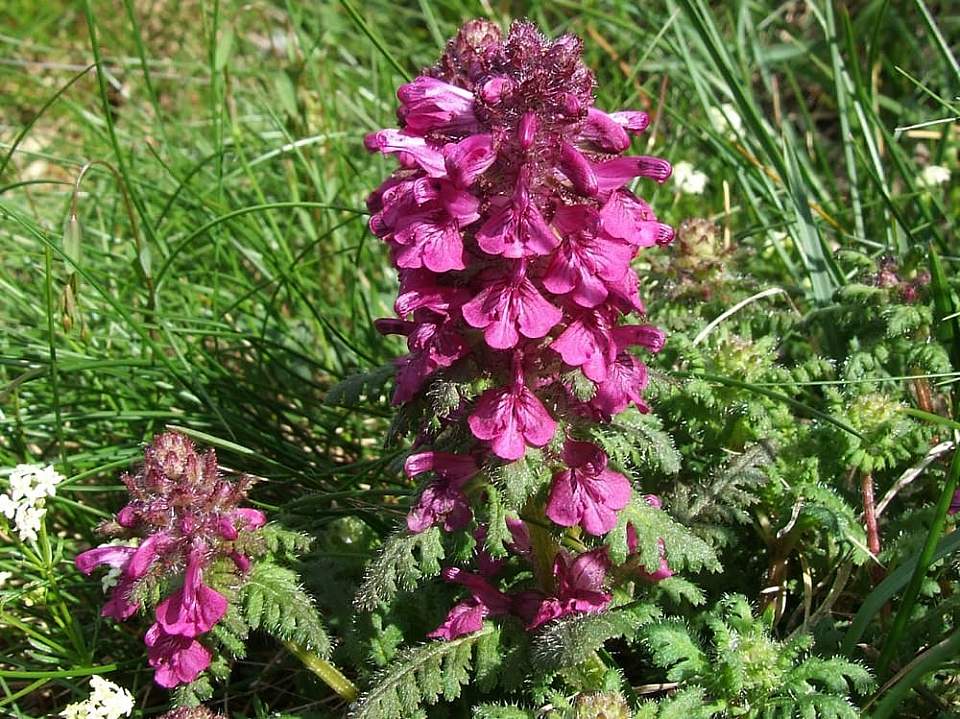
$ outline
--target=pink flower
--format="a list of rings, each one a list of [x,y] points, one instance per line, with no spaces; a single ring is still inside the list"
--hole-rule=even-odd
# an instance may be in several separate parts
[[[637,358],[626,352],[621,352],[613,364],[609,366],[606,379],[598,384],[596,393],[590,401],[590,405],[608,417],[621,413],[632,401],[644,413],[648,412],[649,408],[642,398],[642,390],[646,387],[648,379],[646,366]]]
[[[659,183],[663,183],[670,177],[672,170],[670,163],[661,158],[648,156],[636,156],[634,157],[622,157],[590,163],[590,168],[596,180],[598,190],[602,195],[621,188],[631,180],[637,177],[643,177],[652,179]]]
[[[155,669],[154,680],[158,685],[168,689],[194,681],[211,663],[212,655],[208,649],[191,637],[167,634],[159,624],[153,624],[147,632],[144,638],[148,651],[148,664]]]
[[[604,302],[608,296],[608,284],[619,283],[628,269],[635,249],[626,242],[599,233],[599,215],[594,208],[587,206],[566,206],[558,210],[554,218],[554,223],[564,240],[554,254],[543,279],[544,286],[551,292],[558,294],[572,293],[571,297],[574,303],[584,308],[593,308]]]
[[[463,317],[470,326],[484,330],[484,338],[490,347],[496,349],[508,349],[514,347],[519,340],[520,335],[532,339],[544,337],[562,318],[562,312],[546,300],[527,277],[525,262],[519,261],[506,271],[492,274],[483,288],[474,298],[462,307]]]
[[[446,581],[461,584],[469,590],[473,597],[455,605],[448,614],[446,619],[439,627],[428,634],[428,638],[438,638],[448,641],[479,630],[485,617],[509,614],[512,608],[512,599],[498,590],[483,577],[454,567],[449,567],[443,571],[443,577]]]
[[[227,600],[222,594],[202,584],[203,549],[198,546],[190,553],[183,586],[157,605],[155,613],[157,623],[166,634],[196,637],[209,631],[225,614],[227,607]]]
[[[507,460],[516,460],[523,456],[527,445],[538,447],[546,445],[555,434],[556,424],[536,395],[523,383],[522,369],[515,369],[515,377],[512,386],[487,390],[481,396],[473,413],[468,419],[468,425],[476,438],[491,441],[491,449],[497,456]]]
[[[479,247],[485,252],[492,255],[501,255],[507,258],[520,258],[535,255],[547,255],[558,245],[559,239],[544,219],[543,214],[530,194],[528,186],[523,180],[518,183],[512,198],[500,197],[493,199],[492,210],[486,222],[478,229],[476,237]]]
[[[408,456],[404,466],[405,472],[410,479],[430,470],[437,476],[422,492],[416,504],[407,516],[407,528],[414,533],[419,533],[441,521],[445,531],[454,531],[467,525],[472,517],[470,506],[462,491],[463,487],[479,471],[473,457],[440,452],[428,451]]]
[[[95,568],[102,565],[106,565],[117,569],[126,570],[131,558],[137,550],[130,546],[103,545],[81,553],[75,559],[75,566],[86,575],[90,575]],[[124,621],[134,615],[139,610],[139,603],[132,600],[130,596],[133,586],[133,579],[126,575],[124,570],[113,588],[109,599],[101,609],[101,615],[113,618],[118,621]]]
[[[431,77],[421,76],[399,88],[397,96],[402,104],[397,114],[407,130],[418,134],[434,130],[466,132],[474,131],[479,125],[473,111],[474,99],[473,94],[467,90]]]
[[[658,222],[649,205],[626,190],[619,190],[612,193],[599,212],[600,223],[603,230],[609,236],[621,239],[638,248],[669,244],[674,239],[674,232],[672,228],[662,223]]]
[[[491,134],[474,134],[457,143],[450,143],[444,146],[443,151],[445,166],[449,178],[457,188],[466,188],[472,186],[476,179],[488,170],[496,160],[497,156],[493,146],[493,140]]]
[[[220,517],[218,528],[221,536],[228,540],[237,540],[240,530],[253,531],[262,527],[266,524],[266,516],[262,511],[251,508],[238,508]]]
[[[528,628],[533,629],[553,620],[575,613],[595,613],[605,610],[613,597],[603,590],[603,584],[610,565],[603,547],[580,554],[572,561],[562,550],[555,558],[553,570],[556,586],[555,595],[541,600],[538,606],[530,603],[530,596],[527,597]]]
[[[442,315],[450,315],[455,308],[459,308],[469,295],[463,288],[442,284],[437,281],[437,276],[424,270],[408,269],[400,272],[400,292],[394,304],[395,313],[400,317],[405,317],[419,309],[427,309]]]
[[[378,151],[384,154],[397,154],[402,165],[409,168],[418,167],[432,177],[446,177],[446,169],[443,155],[440,149],[430,146],[424,138],[395,129],[385,129],[365,136],[365,145],[369,150]]]
[[[603,309],[578,311],[567,327],[549,347],[559,353],[565,363],[573,367],[579,367],[588,378],[597,382],[603,382],[607,377],[609,368],[617,357],[617,345],[614,337],[611,313]]]
[[[631,486],[626,477],[607,468],[608,459],[603,450],[590,443],[568,440],[564,446],[563,458],[568,468],[554,476],[546,508],[546,516],[560,526],[573,526],[579,523],[587,533],[599,536],[611,530],[617,524],[617,512],[626,506],[631,496]]]

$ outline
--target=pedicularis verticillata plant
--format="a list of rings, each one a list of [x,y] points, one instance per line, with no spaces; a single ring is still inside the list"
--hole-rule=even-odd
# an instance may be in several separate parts
[[[153,622],[144,634],[149,665],[154,669],[154,682],[167,689],[184,686],[175,699],[176,704],[192,705],[209,696],[212,688],[202,675],[207,669],[221,679],[229,671],[225,658],[244,656],[246,638],[251,629],[262,628],[280,639],[294,643],[295,650],[328,653],[330,644],[308,596],[299,588],[296,575],[276,562],[290,559],[309,543],[305,537],[269,524],[263,511],[244,506],[251,478],[228,479],[221,472],[214,449],[199,453],[191,440],[181,434],[170,432],[158,435],[146,449],[143,464],[135,474],[124,474],[121,478],[128,491],[128,502],[114,517],[99,528],[101,534],[121,540],[101,545],[78,555],[74,563],[85,575],[104,565],[111,568],[103,583],[110,593],[101,615],[124,622],[142,611],[150,611]]]
[[[581,40],[569,35],[550,42],[529,22],[515,22],[505,39],[492,23],[477,20],[464,26],[437,65],[398,90],[400,129],[384,129],[366,137],[367,148],[396,157],[401,167],[370,196],[371,230],[389,244],[401,285],[395,308],[399,318],[378,321],[380,332],[407,336],[409,354],[398,361],[395,403],[417,402],[440,377],[453,377],[482,391],[475,400],[459,402],[431,431],[421,433],[404,467],[409,477],[432,474],[407,522],[411,533],[439,524],[447,531],[461,530],[473,520],[472,504],[485,490],[490,469],[522,459],[530,448],[543,448],[541,460],[553,473],[546,496],[532,496],[524,514],[572,529],[573,552],[530,541],[530,522],[510,522],[513,551],[551,569],[552,576],[538,576],[533,588],[505,594],[491,584],[499,566],[481,555],[476,573],[454,567],[443,572],[446,580],[464,585],[472,597],[457,605],[433,636],[449,639],[480,629],[485,616],[515,613],[533,628],[569,613],[602,611],[612,599],[603,586],[609,563],[605,548],[589,549],[585,543],[612,530],[634,491],[628,478],[609,467],[607,453],[588,439],[591,428],[607,423],[633,403],[643,412],[647,370],[632,349],[660,350],[665,337],[658,328],[628,321],[628,315],[644,311],[631,261],[642,248],[671,242],[674,231],[658,221],[649,205],[626,187],[637,177],[662,183],[670,176],[671,166],[661,158],[628,154],[632,137],[648,127],[648,114],[636,111],[606,112],[594,106],[594,76],[581,60]]]

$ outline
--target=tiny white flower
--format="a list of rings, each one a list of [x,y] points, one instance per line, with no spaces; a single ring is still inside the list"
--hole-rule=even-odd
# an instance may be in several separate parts
[[[54,469],[52,465],[46,467],[37,471],[34,476],[34,496],[38,498],[55,496],[57,485],[64,480],[64,477]]]
[[[920,183],[928,187],[933,187],[946,184],[951,180],[951,171],[945,167],[937,165],[928,165],[923,169],[918,178]]]
[[[703,194],[708,178],[706,174],[695,169],[691,163],[685,161],[681,161],[673,165],[673,178],[674,184],[678,191],[687,194]]]
[[[46,509],[29,504],[21,504],[18,508],[15,518],[15,527],[18,535],[23,542],[36,541],[38,536]]]
[[[5,494],[0,494],[0,514],[2,514],[8,519],[12,520],[15,516],[16,512],[20,505],[20,503],[13,500],[9,495],[4,493]]]
[[[27,464],[19,464],[10,472],[9,479],[9,492],[13,500],[19,500],[31,496],[34,483],[34,476],[39,467]]]
[[[742,133],[743,123],[741,117],[732,104],[728,103],[724,103],[717,107],[709,107],[707,110],[708,118],[715,131],[723,135],[729,139],[735,139]]]
[[[89,715],[89,707],[88,702],[84,701],[82,702],[77,702],[69,705],[58,715],[66,719],[88,719]]]
[[[65,719],[118,719],[129,716],[134,708],[134,698],[129,691],[109,681],[98,675],[93,675],[90,680],[91,694],[86,700],[69,705],[59,715]]]

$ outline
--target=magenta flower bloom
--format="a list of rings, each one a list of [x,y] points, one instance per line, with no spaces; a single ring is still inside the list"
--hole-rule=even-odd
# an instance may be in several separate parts
[[[191,637],[166,633],[159,624],[153,624],[145,635],[144,640],[148,650],[148,664],[155,669],[154,679],[157,684],[168,689],[194,681],[211,664],[212,654],[208,649]]]
[[[410,532],[419,533],[441,521],[445,531],[454,531],[467,525],[473,517],[470,506],[462,490],[464,486],[479,470],[473,457],[456,455],[448,453],[428,451],[412,455],[407,458],[404,467],[406,475],[411,478],[431,470],[436,478],[422,492],[416,504],[407,516],[407,525]]]
[[[517,345],[520,335],[532,339],[543,338],[562,318],[562,311],[547,301],[526,275],[526,264],[522,260],[506,272],[495,273],[490,276],[489,283],[469,302],[462,306],[463,317],[470,326],[484,330],[484,338],[490,347],[496,349],[510,349]]]
[[[605,610],[613,597],[602,589],[606,574],[610,567],[605,548],[599,548],[582,554],[571,560],[563,551],[557,554],[553,569],[556,585],[555,595],[542,600],[528,621],[528,628],[533,629],[553,620],[575,613],[595,613]]]
[[[524,383],[520,358],[515,358],[514,383],[508,387],[487,390],[478,400],[476,409],[468,419],[469,428],[478,439],[490,440],[492,452],[503,459],[516,460],[523,456],[527,445],[538,447],[544,446],[552,439],[556,429],[556,423],[538,398]]]
[[[631,496],[631,486],[626,477],[607,468],[608,459],[603,450],[590,443],[568,440],[564,447],[563,458],[568,468],[554,476],[546,508],[546,516],[561,526],[581,525],[587,533],[599,536],[611,530],[617,524],[617,512],[626,506]]]
[[[227,597],[203,582],[203,570],[217,559],[230,559],[238,573],[245,573],[250,565],[245,537],[266,525],[266,515],[258,509],[238,506],[245,499],[250,480],[245,477],[234,483],[221,476],[214,451],[199,454],[190,440],[176,433],[159,434],[145,452],[145,462],[136,474],[121,477],[129,492],[130,502],[118,512],[115,522],[104,524],[103,533],[141,538],[138,544],[123,546],[105,544],[77,555],[75,562],[80,571],[89,575],[97,566],[106,565],[123,570],[101,614],[123,622],[141,609],[134,597],[142,581],[175,580],[183,575],[182,585],[154,607],[156,622],[145,637],[157,683],[167,688],[191,681],[210,664],[210,651],[194,639],[209,631],[227,613]]]
[[[504,615],[510,613],[513,605],[511,598],[498,590],[486,579],[478,575],[467,572],[455,567],[449,567],[443,571],[443,577],[446,581],[460,584],[468,589],[473,597],[455,605],[448,614],[445,620],[439,627],[428,634],[428,638],[438,638],[448,641],[479,630],[485,617]]]
[[[202,548],[198,547],[191,551],[189,558],[183,586],[158,604],[155,611],[156,622],[166,634],[196,637],[207,632],[223,617],[227,609],[227,600],[223,595],[202,583],[202,571],[203,555]]]

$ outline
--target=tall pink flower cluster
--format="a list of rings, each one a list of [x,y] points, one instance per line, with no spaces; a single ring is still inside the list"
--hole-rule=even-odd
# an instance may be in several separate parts
[[[380,332],[405,336],[409,353],[398,361],[395,404],[422,398],[431,382],[448,373],[485,379],[488,389],[447,421],[464,421],[472,441],[456,447],[431,448],[425,436],[405,467],[409,477],[433,473],[407,521],[414,533],[438,523],[448,532],[466,527],[473,520],[468,491],[487,465],[521,459],[529,447],[545,448],[544,459],[556,470],[546,500],[545,515],[560,527],[580,526],[588,534],[601,535],[612,529],[633,492],[628,478],[610,468],[602,448],[576,438],[584,426],[609,420],[633,403],[645,412],[646,367],[632,350],[659,351],[665,335],[656,327],[625,321],[628,315],[645,311],[632,261],[641,249],[671,242],[674,234],[628,186],[637,178],[663,183],[672,167],[661,158],[630,154],[631,138],[646,129],[650,118],[642,111],[605,112],[594,106],[594,76],[581,60],[581,40],[568,35],[550,42],[530,22],[516,21],[505,38],[494,24],[479,19],[465,24],[437,64],[398,90],[400,127],[368,134],[366,148],[394,157],[400,166],[368,199],[371,231],[387,243],[401,283],[394,318],[377,321]],[[587,560],[556,558],[554,584],[570,594],[583,582],[564,579],[582,565],[590,567],[589,591],[599,596],[606,558],[590,553]],[[513,606],[464,573],[447,577],[473,591],[474,599],[460,608],[473,627],[484,605],[492,612],[509,612]],[[598,608],[599,603],[556,595],[539,616]],[[589,399],[574,387],[586,381],[594,387]]]
[[[140,591],[148,586],[168,587],[173,591],[154,608],[155,621],[145,634],[149,663],[155,670],[155,681],[166,689],[193,681],[212,661],[211,651],[198,640],[224,616],[228,602],[224,595],[203,583],[204,572],[213,562],[226,559],[241,575],[250,567],[249,548],[254,548],[255,532],[267,522],[262,511],[238,506],[245,500],[250,481],[231,482],[220,475],[214,450],[199,454],[190,439],[173,432],[159,435],[146,450],[144,464],[136,474],[121,477],[130,495],[129,503],[118,512],[114,520],[100,527],[102,533],[131,540],[128,544],[105,544],[77,555],[75,562],[79,570],[88,575],[99,565],[111,566],[117,580],[101,614],[123,622],[140,610]]]

